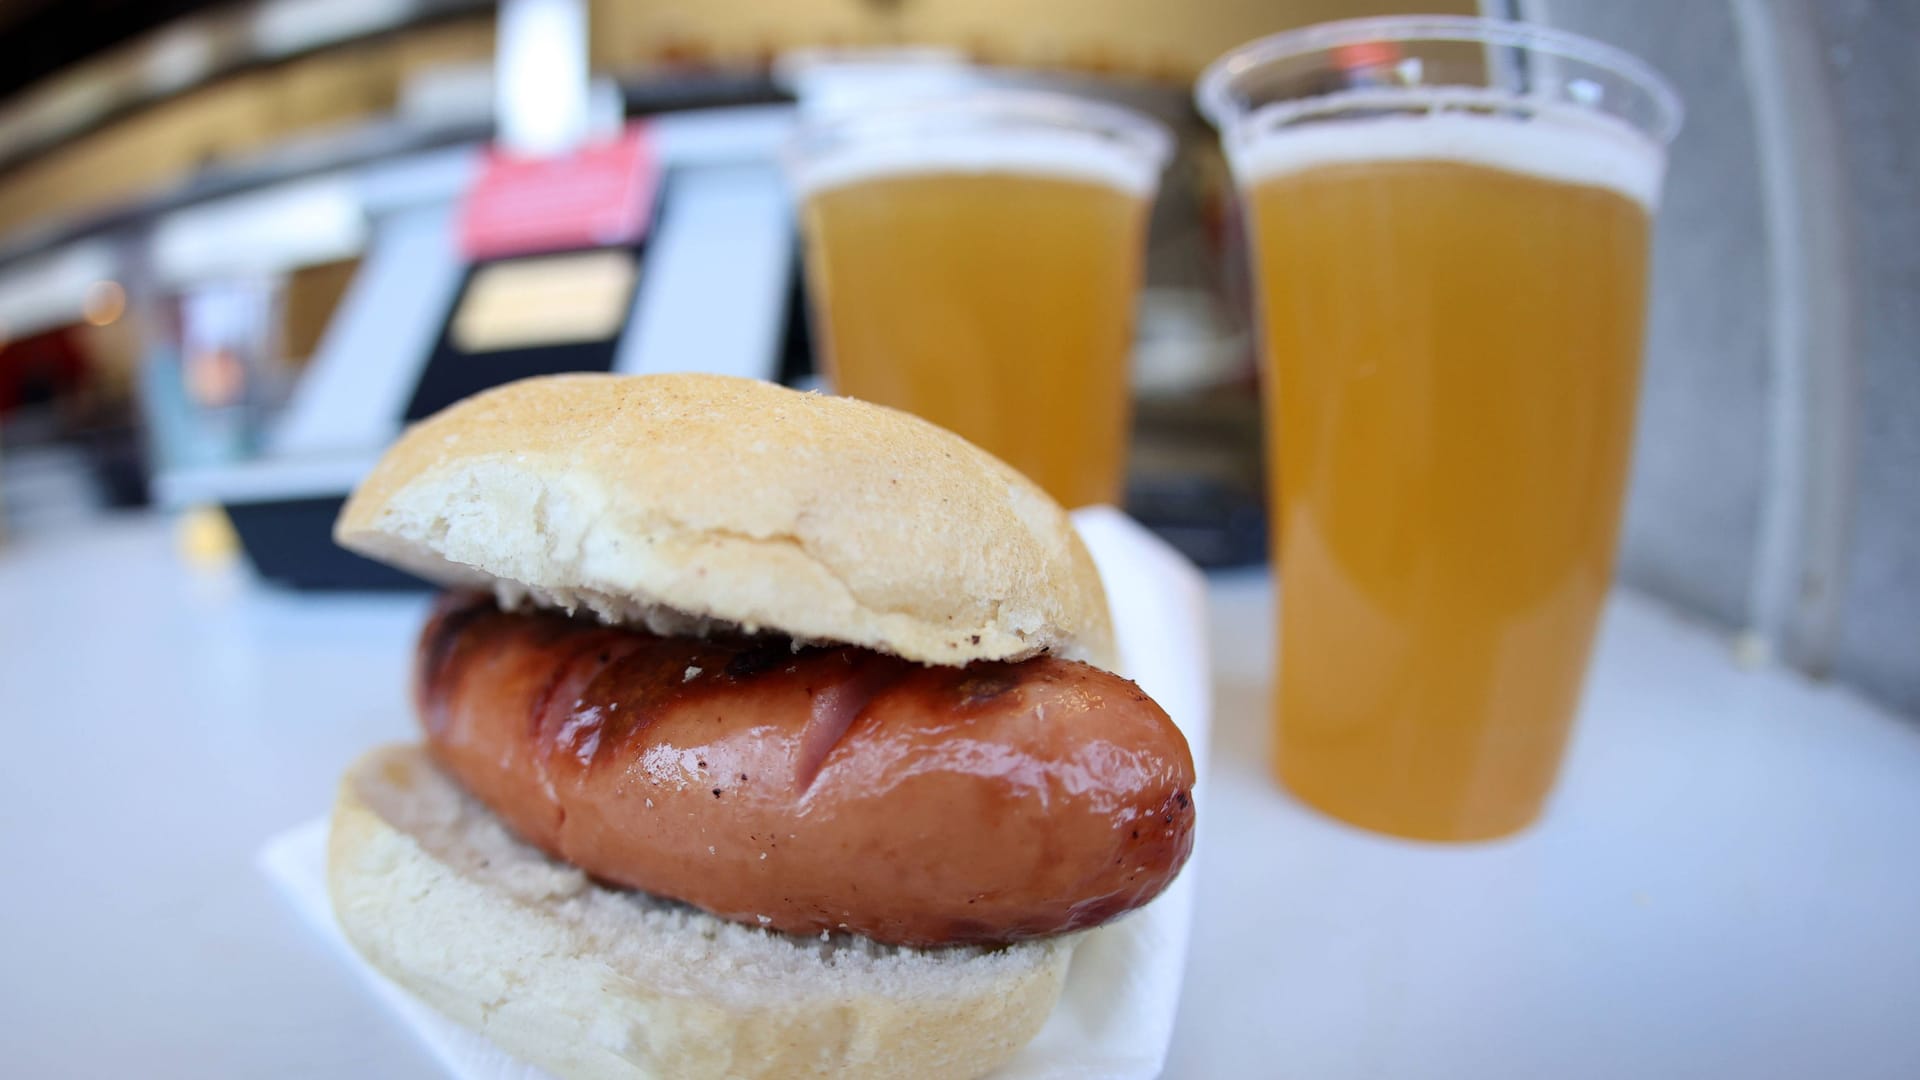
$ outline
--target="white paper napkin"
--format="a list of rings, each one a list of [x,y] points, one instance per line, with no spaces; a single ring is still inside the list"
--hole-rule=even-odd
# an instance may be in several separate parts
[[[1062,999],[1037,1037],[997,1075],[1005,1080],[1143,1080],[1159,1075],[1171,1037],[1184,967],[1197,875],[1192,865],[1148,907],[1090,934],[1075,951]],[[1200,774],[1195,793],[1197,814],[1207,813],[1206,763],[1210,713],[1203,579],[1195,567],[1132,520],[1110,507],[1077,511],[1073,518],[1100,570],[1112,610],[1124,671],[1168,711],[1188,738]],[[350,947],[334,922],[325,885],[326,819],[322,818],[274,837],[259,854],[259,865],[317,931],[325,935],[458,1080],[544,1080],[548,1074],[515,1060],[482,1037],[443,1018],[365,963]]]

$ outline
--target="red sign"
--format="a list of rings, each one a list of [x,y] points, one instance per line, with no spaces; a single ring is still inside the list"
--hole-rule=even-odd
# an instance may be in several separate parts
[[[466,196],[460,224],[460,248],[469,261],[545,252],[634,244],[645,234],[658,190],[659,172],[644,125],[635,123],[611,140],[586,145],[568,154],[555,157],[523,157],[490,147],[478,180]]]

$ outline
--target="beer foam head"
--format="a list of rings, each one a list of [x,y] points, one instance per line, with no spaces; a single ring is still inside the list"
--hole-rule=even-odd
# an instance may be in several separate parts
[[[1491,168],[1557,182],[1614,190],[1651,210],[1657,207],[1666,154],[1659,144],[1619,120],[1581,109],[1541,109],[1524,116],[1464,109],[1435,108],[1426,112],[1398,111],[1390,115],[1279,124],[1256,113],[1228,143],[1235,171],[1243,185],[1320,167],[1387,161],[1437,161]]]
[[[995,131],[975,130],[892,137],[870,141],[855,140],[813,153],[793,166],[793,176],[802,196],[849,184],[902,176],[1003,174],[1040,177],[1100,184],[1143,198],[1152,195],[1164,155],[1095,134],[1066,131]]]

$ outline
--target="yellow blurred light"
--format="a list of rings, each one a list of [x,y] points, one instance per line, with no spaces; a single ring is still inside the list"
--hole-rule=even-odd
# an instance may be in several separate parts
[[[101,280],[88,287],[83,303],[83,316],[89,324],[100,327],[111,325],[123,315],[126,307],[126,296],[124,288],[117,281]]]
[[[214,506],[193,507],[183,513],[176,523],[176,548],[181,559],[190,567],[201,570],[213,570],[231,564],[240,552],[240,542],[231,521],[221,508]]]

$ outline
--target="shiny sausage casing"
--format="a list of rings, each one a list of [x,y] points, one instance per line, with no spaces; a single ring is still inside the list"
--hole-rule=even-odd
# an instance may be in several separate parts
[[[442,601],[423,633],[417,660],[416,703],[435,760],[527,841],[601,879],[692,904],[724,918],[793,933],[845,930],[887,943],[918,946],[1000,943],[1094,926],[1149,901],[1171,881],[1189,855],[1193,836],[1192,760],[1184,738],[1162,710],[1131,682],[1087,665],[1043,656],[1020,662],[932,668],[855,647],[793,648],[783,640],[671,638],[546,614],[505,614],[486,596],[455,593]]]

